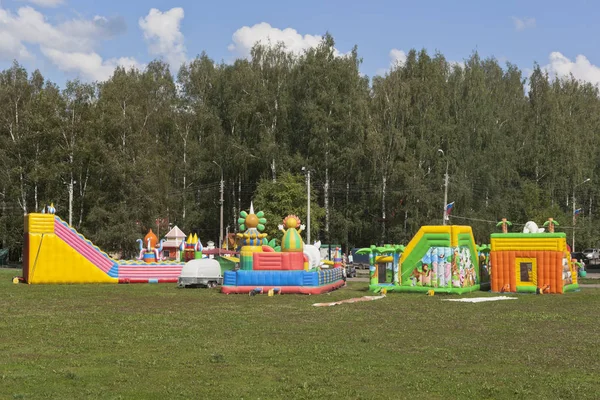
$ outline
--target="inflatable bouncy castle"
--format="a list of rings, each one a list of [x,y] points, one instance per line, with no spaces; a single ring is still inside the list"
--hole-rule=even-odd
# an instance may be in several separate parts
[[[509,233],[504,228],[502,233],[492,234],[490,258],[491,266],[491,288],[493,292],[525,292],[542,294],[547,293],[562,293],[578,289],[577,274],[577,267],[571,258],[567,246],[565,233],[554,233],[553,226],[556,222],[550,219],[550,232],[543,232],[544,228],[538,228],[534,222],[530,221],[526,224],[522,233]]]
[[[285,293],[318,294],[334,290],[344,285],[342,268],[321,269],[318,258],[314,256],[315,250],[312,245],[305,245],[300,235],[304,227],[297,216],[291,215],[285,218],[279,228],[283,233],[281,248],[277,249],[267,244],[266,236],[264,232],[266,220],[262,211],[255,213],[252,204],[249,213],[242,211],[238,220],[242,233],[237,233],[241,241],[240,262],[240,269],[236,271],[225,271],[223,281],[222,292],[227,294],[234,293],[263,293],[272,292],[281,294]]]

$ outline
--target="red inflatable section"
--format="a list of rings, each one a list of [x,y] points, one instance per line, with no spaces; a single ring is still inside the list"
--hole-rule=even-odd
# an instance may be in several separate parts
[[[266,293],[272,289],[279,289],[279,293],[284,294],[322,294],[337,289],[346,283],[342,280],[326,285],[315,287],[289,286],[223,286],[221,292],[228,294],[242,294],[249,293],[257,289],[261,289],[260,293]]]
[[[304,270],[304,252],[290,252],[286,253],[270,252],[266,253],[253,253],[253,270]]]

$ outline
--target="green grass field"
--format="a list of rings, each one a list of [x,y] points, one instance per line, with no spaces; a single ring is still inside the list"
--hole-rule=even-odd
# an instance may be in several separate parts
[[[13,285],[11,279],[19,270],[0,270],[0,291],[4,304],[0,326],[0,398],[113,399],[271,399],[292,398],[321,399],[452,399],[456,398],[491,399],[591,399],[600,396],[600,361],[599,330],[600,289],[586,289],[566,295],[519,295],[517,300],[473,304],[441,301],[455,296],[408,294],[390,294],[383,300],[319,308],[311,304],[367,295],[365,283],[354,283],[329,295],[315,296],[289,295],[273,296],[224,295],[213,289],[177,289],[175,285],[89,285],[57,286]],[[474,293],[462,297],[490,296],[490,293]]]

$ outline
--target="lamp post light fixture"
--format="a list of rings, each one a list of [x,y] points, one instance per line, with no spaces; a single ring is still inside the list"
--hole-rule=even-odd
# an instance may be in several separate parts
[[[310,169],[306,167],[302,167],[302,172],[306,172],[307,180],[307,212],[306,231],[307,239],[306,243],[310,245],[311,241],[310,233],[311,235],[310,224],[310,208],[311,198],[310,191],[311,187],[310,180]]]
[[[447,211],[446,210],[448,193],[448,189],[449,177],[448,172],[449,162],[445,155],[444,151],[441,149],[436,150],[443,155],[441,156],[446,159],[446,166],[444,178],[444,196],[443,213],[443,217],[442,221],[443,225],[446,225],[446,220],[447,216],[446,215]]]
[[[572,243],[572,247],[571,251],[575,253],[575,228],[576,218],[575,211],[576,213],[575,194],[575,189],[579,186],[590,181],[592,179],[588,178],[582,182],[578,184],[573,187],[572,200],[572,206],[573,212],[572,216],[573,220]]]
[[[219,167],[221,172],[220,185],[220,222],[219,239],[219,243],[218,248],[220,253],[223,241],[223,217],[224,195],[224,186],[223,173],[223,169],[220,164],[213,160],[212,163],[213,163]]]

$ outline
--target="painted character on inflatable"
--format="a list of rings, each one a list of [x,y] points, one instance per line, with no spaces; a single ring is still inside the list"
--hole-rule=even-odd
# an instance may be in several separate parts
[[[455,287],[461,287],[460,272],[458,264],[460,262],[458,250],[454,250],[454,255],[453,253],[451,268],[452,286]]]
[[[411,279],[411,285],[413,286],[417,286],[417,285],[421,286],[421,273],[417,267],[415,267],[412,272],[409,278]]]
[[[280,224],[278,227],[284,233],[282,241],[282,252],[303,252],[303,241],[299,233],[306,227],[304,225],[300,225],[300,219],[295,215],[288,215],[283,221],[283,225]],[[299,229],[296,228],[299,226]],[[284,225],[286,229],[284,229]]]
[[[438,276],[439,272],[438,261],[438,248],[432,248],[431,251],[431,263],[432,267],[431,276],[432,286],[437,288],[439,279]]]
[[[430,286],[431,284],[431,271],[428,264],[423,264],[422,268],[421,277],[421,281],[423,286]]]

